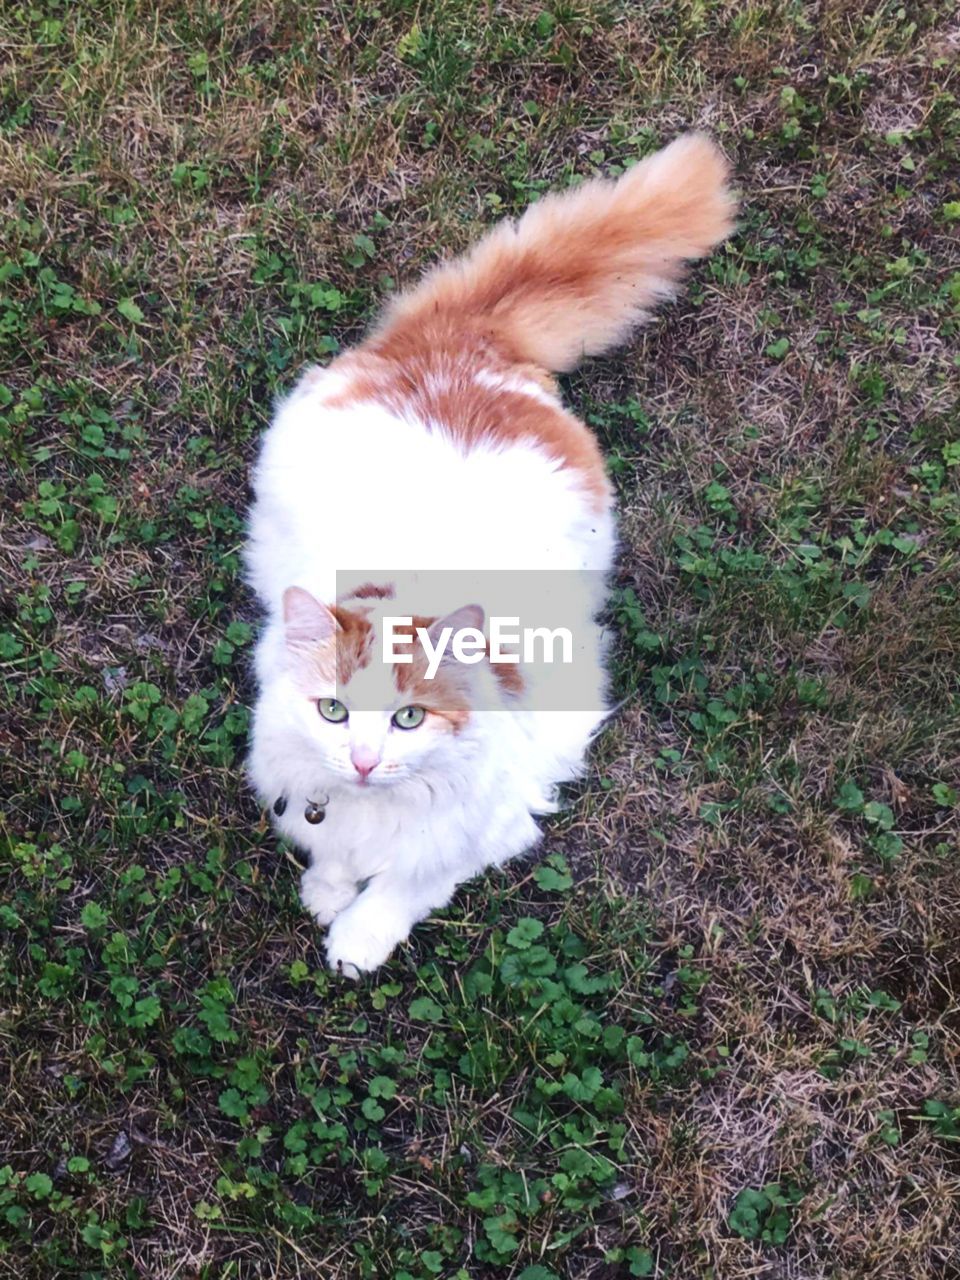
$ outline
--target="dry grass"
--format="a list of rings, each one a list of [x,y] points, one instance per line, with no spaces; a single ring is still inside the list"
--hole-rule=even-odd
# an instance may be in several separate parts
[[[960,688],[956,20],[948,5],[580,2],[299,5],[283,2],[68,8],[52,2],[0,16],[0,440],[10,469],[0,524],[3,815],[0,1059],[0,1269],[11,1276],[370,1277],[599,1277],[644,1274],[717,1280],[939,1280],[960,1274],[960,1167],[956,1130],[928,1109],[960,1107]],[[242,787],[249,631],[229,624],[253,616],[237,572],[247,467],[274,397],[300,366],[361,333],[383,291],[551,185],[618,167],[691,125],[711,129],[734,161],[745,204],[740,233],[632,348],[569,379],[569,400],[596,425],[621,494],[623,551],[613,608],[622,629],[617,678],[628,705],[598,747],[593,774],[546,841],[576,872],[575,890],[544,892],[529,865],[467,890],[450,919],[427,926],[379,979],[349,992],[327,984],[285,860]],[[523,915],[544,920],[550,945],[614,985],[584,1009],[642,1042],[650,1061],[568,1040],[505,988],[461,998],[464,976],[504,951],[504,932]],[[625,1107],[618,1119],[583,1099],[534,1135],[537,1080],[572,1067],[598,1060]],[[774,1182],[797,1190],[784,1239],[744,1239],[732,1215],[739,1192]],[[320,1114],[346,1134],[301,1170],[287,1137]],[[202,999],[228,978],[227,1018],[238,1039],[199,1046]],[[534,1211],[504,1181],[490,1206],[475,1202],[489,1169],[549,1179]],[[557,1162],[575,1147],[609,1154],[614,1173],[566,1186]],[[361,1106],[368,1074],[399,1082],[385,1119],[372,1123]],[[122,1000],[127,979],[159,1008],[139,1026]],[[492,1219],[515,1212],[517,1248],[497,1253]],[[426,994],[444,1010],[436,1025],[410,1012]],[[481,1070],[460,1055],[490,1037],[492,1057]],[[264,1099],[240,1070],[254,1061]]]

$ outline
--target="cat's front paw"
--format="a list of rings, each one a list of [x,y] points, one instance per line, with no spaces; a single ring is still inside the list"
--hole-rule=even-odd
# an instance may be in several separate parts
[[[408,936],[410,926],[386,906],[366,904],[361,903],[336,918],[329,929],[326,942],[326,953],[329,967],[354,980],[362,973],[374,970],[386,961],[396,946]]]
[[[301,879],[301,902],[306,909],[322,927],[330,925],[339,913],[349,906],[357,896],[357,887],[352,884],[334,884],[314,874],[309,869]]]

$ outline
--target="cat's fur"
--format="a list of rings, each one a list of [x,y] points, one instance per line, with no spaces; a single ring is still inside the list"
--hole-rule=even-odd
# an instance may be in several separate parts
[[[379,966],[417,921],[448,902],[460,882],[531,847],[540,836],[534,815],[555,809],[558,786],[582,773],[586,750],[604,715],[603,645],[593,619],[600,603],[596,586],[611,566],[615,545],[611,492],[597,444],[589,430],[561,406],[552,376],[624,339],[659,299],[669,296],[686,260],[704,256],[731,231],[734,208],[723,158],[707,137],[688,134],[612,182],[597,180],[537,202],[517,223],[501,222],[462,259],[436,267],[415,289],[391,302],[375,331],[358,349],[306,374],[278,410],[257,463],[247,556],[250,578],[269,615],[256,655],[259,686],[249,769],[262,801],[286,800],[276,826],[311,857],[302,882],[303,902],[327,932],[327,960],[351,974]],[[421,600],[392,600],[393,583],[335,578],[358,565],[403,570],[595,570],[570,608],[588,624],[595,711],[533,710],[523,671],[445,663],[433,682],[425,681],[422,650],[414,666],[386,668],[376,659],[384,613],[410,613],[424,627],[454,610],[457,625],[475,625],[510,601],[426,598],[437,580],[431,577]],[[330,723],[318,714],[317,699],[334,696],[353,710],[345,723]],[[391,714],[410,704],[427,708],[426,720],[412,731],[393,727]],[[303,811],[308,801],[328,802],[322,825],[308,825]]]

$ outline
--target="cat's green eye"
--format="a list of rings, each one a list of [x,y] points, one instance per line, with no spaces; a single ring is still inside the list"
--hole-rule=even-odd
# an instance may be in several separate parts
[[[398,729],[411,730],[416,728],[424,721],[426,713],[425,709],[419,706],[412,705],[401,708],[393,715],[392,722]]]
[[[338,723],[346,721],[348,717],[348,711],[344,704],[335,698],[320,698],[317,704],[321,716],[329,722]]]

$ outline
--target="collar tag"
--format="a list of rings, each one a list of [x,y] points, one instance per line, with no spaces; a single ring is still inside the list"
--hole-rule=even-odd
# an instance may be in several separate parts
[[[317,825],[323,822],[326,816],[326,812],[325,805],[329,802],[325,798],[323,802],[308,800],[307,804],[304,811],[304,818],[310,825]]]

